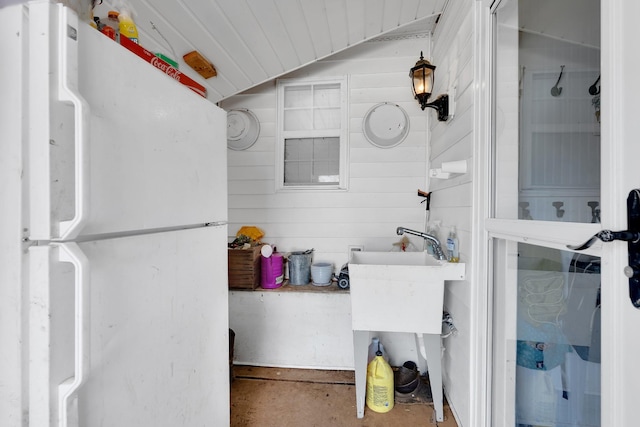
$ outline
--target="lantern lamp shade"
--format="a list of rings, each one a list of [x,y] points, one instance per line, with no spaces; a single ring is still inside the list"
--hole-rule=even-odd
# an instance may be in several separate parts
[[[422,52],[421,55],[415,66],[410,71],[410,76],[412,80],[412,87],[415,99],[418,100],[423,110],[426,108],[427,101],[431,94],[433,87],[435,66],[431,65],[428,61],[424,59]]]

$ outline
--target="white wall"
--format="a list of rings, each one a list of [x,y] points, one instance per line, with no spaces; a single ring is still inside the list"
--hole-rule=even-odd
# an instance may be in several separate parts
[[[315,369],[353,369],[353,346],[349,294],[345,292],[282,292],[273,290],[267,291],[258,290],[253,292],[243,291],[230,291],[230,302],[229,313],[231,327],[236,335],[234,350],[234,363],[241,365],[289,367]]]
[[[486,357],[486,329],[491,313],[487,311],[488,298],[490,294],[485,252],[488,247],[483,223],[488,207],[483,199],[488,194],[486,170],[490,155],[487,151],[489,136],[487,90],[490,41],[488,37],[489,31],[488,10],[491,1],[461,0],[449,3],[434,32],[431,60],[437,66],[435,95],[455,90],[455,117],[447,123],[430,122],[429,168],[438,168],[442,162],[467,159],[470,168],[467,174],[447,180],[430,180],[428,187],[433,194],[431,205],[431,220],[442,222],[440,238],[444,238],[452,225],[456,226],[460,242],[460,260],[466,264],[467,281],[448,282],[445,294],[445,309],[450,312],[459,333],[443,340],[443,381],[446,394],[460,426],[485,425],[486,409],[484,397],[487,381],[486,372],[491,370],[484,365],[492,363]],[[518,108],[498,112],[495,125],[504,133],[505,117],[517,112]],[[563,61],[585,67],[584,58],[568,57]],[[530,59],[540,52],[532,45]],[[512,204],[517,211],[517,197]],[[561,56],[564,52],[554,51]],[[499,187],[506,183],[498,182]],[[501,191],[500,187],[491,190]]]
[[[348,259],[348,245],[361,245],[369,251],[387,251],[401,238],[394,233],[399,225],[415,229],[424,229],[425,206],[417,195],[417,189],[426,189],[427,141],[428,137],[427,118],[431,110],[423,112],[412,96],[408,72],[418,59],[421,50],[428,56],[430,39],[424,36],[403,39],[368,42],[285,76],[285,78],[347,76],[349,97],[349,187],[347,191],[324,191],[276,192],[274,179],[276,102],[275,82],[270,82],[220,103],[223,109],[246,108],[254,112],[260,121],[261,133],[255,145],[244,151],[228,151],[229,205],[229,230],[233,235],[242,225],[256,225],[265,231],[264,241],[276,245],[280,252],[314,248],[314,260],[332,261],[336,272]],[[350,332],[349,305],[343,306],[343,295],[288,295],[283,298],[279,292],[257,292],[248,297],[245,292],[232,292],[230,298],[230,325],[236,332],[236,359],[245,363],[326,368],[353,366],[353,348],[332,336]],[[364,137],[361,130],[363,117],[370,108],[381,102],[391,102],[400,105],[410,117],[410,131],[405,141],[395,148],[383,149],[371,145]],[[281,320],[275,328],[268,330],[268,336],[259,332],[269,320],[260,313],[281,308],[281,318],[293,320],[301,303],[309,307],[305,325],[315,325],[315,336],[311,338],[298,328],[294,338],[287,340],[287,320]],[[414,337],[398,335],[381,338],[390,354],[392,363],[401,364],[407,360],[416,360]],[[280,355],[276,357],[255,351],[255,347],[268,348],[266,341],[278,342]],[[318,307],[334,304],[347,312],[337,314],[327,310],[324,315]],[[322,352],[315,354],[298,350],[307,347],[311,339]],[[242,308],[256,312],[254,317],[245,315]],[[414,244],[421,250],[423,243],[415,239]],[[334,354],[334,360],[328,359],[324,354]],[[403,298],[391,293],[390,298]]]
[[[277,245],[279,252],[315,248],[314,260],[333,261],[337,270],[347,259],[348,245],[364,245],[366,250],[389,250],[397,238],[395,228],[400,224],[410,227],[423,227],[424,208],[415,192],[426,185],[426,116],[412,98],[408,71],[418,58],[420,50],[428,50],[428,38],[394,41],[370,42],[288,75],[284,78],[309,77],[348,76],[349,96],[349,158],[350,178],[348,191],[325,191],[275,192],[275,158],[276,100],[275,83],[271,82],[222,102],[221,107],[227,110],[235,108],[248,108],[257,115],[262,130],[255,145],[244,151],[228,150],[229,186],[229,231],[234,234],[242,225],[257,225],[265,231],[264,241]],[[398,146],[390,149],[379,149],[366,141],[361,130],[363,115],[374,105],[384,101],[396,103],[406,110],[410,117],[410,131],[406,140]]]
[[[441,220],[440,238],[445,238],[451,226],[456,226],[460,245],[460,261],[466,264],[467,279],[463,281],[447,282],[445,289],[445,308],[452,316],[459,333],[443,340],[443,383],[447,396],[460,426],[474,425],[470,415],[472,387],[471,362],[476,355],[472,354],[471,343],[474,338],[471,295],[473,287],[478,285],[479,280],[472,275],[474,258],[472,236],[473,201],[474,109],[474,24],[473,1],[466,0],[450,2],[433,35],[432,61],[437,67],[435,74],[435,94],[449,92],[455,87],[455,117],[447,122],[431,121],[430,167],[437,168],[444,162],[468,159],[469,169],[467,174],[459,175],[447,180],[430,179],[429,187],[432,192],[431,209],[431,220]]]

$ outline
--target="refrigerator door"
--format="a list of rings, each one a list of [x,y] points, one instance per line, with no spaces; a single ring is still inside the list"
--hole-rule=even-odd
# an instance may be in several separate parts
[[[58,425],[168,427],[181,426],[229,426],[228,297],[226,278],[226,225],[77,243],[59,243],[32,249],[31,346],[31,391],[30,425]]]
[[[227,220],[226,117],[225,112],[83,22],[79,22],[73,11],[59,4],[37,3],[29,5],[30,37],[29,97],[30,145],[31,240],[71,240],[83,235],[88,236],[191,225]]]
[[[68,425],[57,422],[61,419],[68,420],[68,391],[71,384],[76,389],[86,377],[85,363],[88,355],[87,342],[89,320],[86,316],[88,304],[87,293],[89,286],[85,259],[74,244],[60,246],[32,246],[25,257],[24,263],[29,266],[29,328],[28,332],[29,366],[29,383],[27,389],[29,393],[29,425],[50,426],[50,425]],[[65,410],[60,412],[60,405],[65,400]],[[79,258],[72,255],[80,254]]]

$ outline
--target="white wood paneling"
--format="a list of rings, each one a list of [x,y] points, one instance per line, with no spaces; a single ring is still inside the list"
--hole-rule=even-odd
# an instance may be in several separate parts
[[[242,365],[269,366],[320,369],[353,369],[353,343],[351,327],[351,307],[349,294],[345,292],[321,293],[303,293],[281,292],[276,291],[261,292],[230,291],[229,324],[236,334],[234,363]],[[418,360],[414,334],[382,333],[379,336],[389,354],[391,363],[397,366],[408,360]]]
[[[314,261],[331,261],[336,272],[347,261],[349,245],[363,245],[366,250],[389,251],[400,238],[394,231],[401,225],[416,229],[424,228],[425,207],[416,191],[426,187],[427,138],[428,134],[427,114],[420,109],[411,92],[408,70],[417,60],[420,50],[428,51],[428,36],[369,42],[352,48],[349,55],[342,53],[289,74],[285,78],[348,76],[349,101],[348,106],[348,133],[350,178],[348,191],[312,191],[276,192],[274,181],[274,158],[275,136],[261,134],[255,145],[244,151],[228,151],[229,203],[229,230],[232,235],[243,225],[257,225],[265,231],[264,241],[275,244],[280,252],[314,248]],[[368,109],[381,102],[394,102],[406,110],[410,118],[410,131],[406,140],[396,147],[388,149],[376,148],[365,139],[362,132],[362,120]],[[334,315],[321,308],[325,303],[322,296],[295,294],[284,299],[274,298],[269,293],[269,303],[281,308],[285,312],[298,309],[289,305],[309,304],[308,308],[318,320],[311,326],[317,333],[314,339],[317,345],[337,354],[337,360],[344,356],[345,348],[331,348],[337,344],[330,335],[351,334],[350,323],[345,326],[334,325],[327,317]],[[221,102],[223,108],[248,108],[260,118],[262,128],[274,129],[277,115],[275,85],[268,84]],[[242,352],[251,351],[244,360],[248,363],[279,365],[295,365],[291,359],[274,359],[272,355],[251,349],[240,333],[237,337]],[[416,356],[414,338],[388,337],[389,350],[399,358]],[[281,328],[268,333],[286,350],[291,345],[292,355],[297,354],[295,337],[286,338],[289,330]],[[326,367],[331,366],[320,354],[304,354],[304,366]],[[237,319],[240,329],[256,328],[260,320],[243,317]],[[231,293],[231,307],[252,298],[243,293]],[[350,310],[350,305],[336,315],[342,319]],[[423,242],[416,239],[413,243],[421,250]],[[350,342],[347,356],[352,357]],[[339,326],[347,330],[335,331]]]
[[[270,291],[264,292],[230,291],[229,324],[236,334],[235,342],[234,363],[264,366],[273,366],[324,369],[353,369],[353,345],[351,329],[350,303],[349,294],[345,292],[325,293],[299,293]]]
[[[324,5],[327,16],[334,18],[332,19],[327,19],[329,34],[329,39],[331,43],[331,52],[336,51],[337,47],[349,45],[349,18],[345,10],[345,6],[341,0],[325,0]]]
[[[474,122],[473,109],[474,95],[471,89],[474,80],[473,61],[473,0],[450,2],[437,27],[434,37],[432,61],[436,66],[436,95],[456,87],[456,103],[455,118],[447,122],[435,122],[435,113],[430,116],[432,129],[429,168],[438,167],[443,161],[468,160],[469,169],[467,173],[448,180],[430,180],[429,187],[432,191],[431,218],[441,220],[441,237],[445,238],[452,226],[456,227],[460,245],[460,260],[466,263],[468,272],[473,271],[474,258],[472,237],[473,199],[473,142]],[[443,361],[443,382],[448,400],[452,406],[459,425],[468,426],[477,425],[471,418],[472,394],[472,382],[476,380],[472,375],[473,358],[472,343],[475,334],[472,304],[472,290],[479,278],[467,273],[467,280],[452,283],[445,287],[445,306],[452,316],[459,333],[446,339]]]
[[[568,0],[557,2],[553,0],[540,0],[535,3],[523,2],[519,7],[519,26],[522,31],[543,34],[544,36],[593,47],[600,47],[600,23],[599,14],[592,12],[600,8],[600,0]],[[571,16],[570,21],[565,18]]]
[[[421,1],[418,2],[418,7],[416,12],[416,16],[420,16],[431,15],[436,14],[444,10],[447,4],[451,0],[437,0],[433,2]]]
[[[294,15],[289,20],[288,9],[281,15],[273,0],[256,1],[248,2],[253,17],[258,28],[260,28],[271,48],[282,67],[282,71],[292,70],[300,66],[301,62],[293,45],[292,39],[296,36],[291,29],[291,35],[285,22],[299,18]]]
[[[461,327],[472,323],[468,309],[467,311],[469,290],[467,289],[468,283],[457,282],[456,284],[449,284],[446,289],[448,294],[447,301],[445,308],[448,312],[457,314],[452,315],[454,325],[458,330],[457,335],[452,335],[443,340],[443,356],[442,361],[443,383],[447,392],[447,397],[453,409],[459,426],[476,426],[481,424],[471,422],[468,424],[462,421],[465,414],[468,414],[470,410],[470,399],[459,400],[458,398],[455,403],[451,402],[452,392],[447,384],[460,382],[462,378],[471,378],[470,363],[462,364],[459,360],[461,354],[466,353],[468,358],[473,358],[474,356],[468,353],[469,330]],[[466,293],[461,292],[463,298],[457,298],[458,294],[451,289],[457,287],[466,289]],[[456,366],[455,370],[449,368],[445,370],[444,366]]]
[[[315,59],[325,57],[334,52],[334,51],[329,34],[329,21],[326,17],[323,5],[321,2],[304,2],[302,5],[306,23],[313,43],[313,49],[315,53]]]
[[[299,0],[278,0],[274,2],[281,16],[288,16],[289,27],[286,30],[291,38],[291,42],[294,48],[300,64],[310,63],[318,57],[315,50],[311,32],[307,24],[306,18]]]
[[[349,20],[349,24],[347,29],[348,35],[348,44],[351,46],[356,44],[365,38],[364,20],[358,19],[354,19],[355,16],[364,16],[364,12],[366,8],[366,0],[352,0],[345,3],[346,14]],[[408,22],[413,18],[409,18],[404,22]]]
[[[371,208],[378,207],[382,204],[392,207],[395,206],[406,206],[416,202],[415,195],[411,192],[377,194],[377,197],[372,197],[377,193],[367,193],[353,194],[348,192],[315,194],[306,192],[307,193],[298,193],[296,197],[291,197],[288,193],[265,194],[255,194],[250,197],[243,195],[229,194],[229,205],[237,209],[251,209],[257,206],[261,206],[265,208],[291,208],[302,207],[311,208],[329,206],[334,209],[359,207],[364,208]]]
[[[256,16],[245,0],[233,2],[215,2],[211,7],[204,2],[200,2],[200,8],[209,7],[216,15],[209,15],[212,35],[213,33],[217,40],[225,40],[225,50],[228,55],[239,56],[235,61],[238,69],[244,73],[256,73],[251,76],[253,82],[264,80],[269,76],[283,71],[283,66],[275,52],[274,47],[265,36],[264,32],[256,20]],[[210,58],[218,69],[221,65],[216,56]],[[214,16],[221,16],[214,20]]]
[[[207,1],[129,0],[140,35],[140,44],[150,50],[161,51],[179,62],[180,70],[206,87],[209,101],[216,102],[311,63],[388,32],[418,23],[424,18],[422,32],[431,32],[435,25],[434,17],[442,12],[447,0],[211,0]],[[181,56],[196,49],[213,63],[218,72],[217,77],[204,79],[184,63]],[[123,3],[119,0],[106,0],[95,8],[96,16],[105,17],[109,9],[117,9]]]

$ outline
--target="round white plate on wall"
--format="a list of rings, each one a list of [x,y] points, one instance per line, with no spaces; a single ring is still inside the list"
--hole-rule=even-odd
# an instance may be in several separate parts
[[[380,148],[390,148],[399,145],[406,137],[409,131],[409,118],[405,110],[396,104],[385,102],[373,106],[365,115],[363,121],[363,132],[367,140],[372,144]]]
[[[227,145],[229,149],[236,150],[244,150],[252,146],[256,141],[259,135],[260,127],[257,117],[250,110],[244,109],[234,109],[227,112]]]

